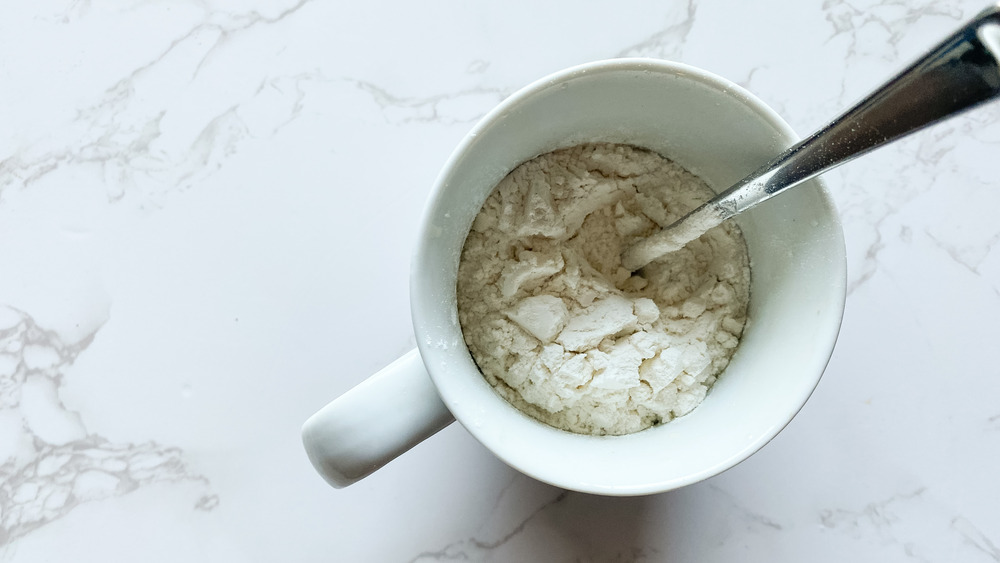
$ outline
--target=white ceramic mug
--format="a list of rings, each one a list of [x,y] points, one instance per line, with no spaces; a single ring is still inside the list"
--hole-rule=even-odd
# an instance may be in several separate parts
[[[751,262],[751,292],[747,323],[740,346],[702,404],[686,416],[635,434],[603,437],[579,435],[553,428],[525,415],[501,398],[480,374],[464,342],[457,315],[456,280],[460,253],[474,217],[496,184],[518,164],[554,149],[595,141],[626,143],[654,150],[701,176],[716,192],[724,189],[799,139],[786,123],[762,102],[735,84],[691,66],[650,59],[615,59],[573,67],[540,80],[513,94],[481,120],[456,149],[439,176],[424,216],[411,271],[411,307],[418,348],[324,407],[304,424],[303,439],[310,460],[326,481],[340,488],[361,479],[456,419],[502,461],[534,478],[567,489],[607,495],[634,495],[662,492],[713,476],[744,460],[775,436],[803,406],[825,370],[840,328],[846,293],[846,262],[842,229],[823,183],[815,179],[736,218],[745,235]]]

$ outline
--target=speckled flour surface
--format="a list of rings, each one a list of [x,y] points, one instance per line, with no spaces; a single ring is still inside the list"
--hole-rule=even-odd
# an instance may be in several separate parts
[[[621,267],[621,252],[636,240],[658,231],[715,194],[699,178],[656,153],[626,145],[586,144],[549,153],[522,164],[499,183],[476,218],[462,251],[457,290],[460,321],[467,345],[486,379],[511,403],[534,418],[567,431],[598,435],[631,433],[691,412],[702,400],[735,351],[745,323],[750,274],[745,244],[737,227],[729,221],[633,275]]]

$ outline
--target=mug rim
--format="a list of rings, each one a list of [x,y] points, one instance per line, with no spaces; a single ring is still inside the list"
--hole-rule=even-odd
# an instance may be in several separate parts
[[[487,113],[463,138],[444,165],[435,183],[421,220],[417,246],[411,266],[411,310],[418,348],[431,378],[443,401],[455,417],[476,439],[507,464],[532,477],[557,486],[584,492],[619,496],[657,493],[694,483],[718,474],[740,463],[758,451],[779,433],[803,407],[820,380],[834,350],[846,303],[846,251],[844,247],[842,227],[824,181],[819,178],[814,179],[821,205],[829,217],[831,227],[839,236],[839,268],[842,279],[832,281],[841,285],[840,302],[834,304],[837,310],[831,334],[823,335],[830,341],[824,357],[804,395],[795,398],[795,410],[778,418],[770,431],[763,433],[742,451],[719,464],[707,467],[679,478],[626,486],[561,481],[551,475],[520,463],[502,447],[498,447],[496,437],[480,425],[472,422],[475,407],[453,393],[453,379],[443,374],[448,368],[438,363],[445,357],[434,342],[434,329],[422,323],[427,291],[420,271],[426,262],[427,245],[433,241],[435,210],[441,206],[447,196],[447,180],[470,147],[479,140],[479,135],[497,124],[513,107],[553,86],[583,75],[629,71],[651,71],[682,77],[709,87],[737,100],[767,123],[788,145],[800,139],[787,123],[772,109],[756,96],[740,86],[705,70],[681,63],[648,58],[624,58],[595,61],[563,69],[539,79],[518,90]],[[623,437],[584,436],[568,433],[576,441],[619,439]],[[460,346],[465,346],[459,326]],[[475,374],[487,385],[478,369]],[[677,424],[683,417],[667,424]]]

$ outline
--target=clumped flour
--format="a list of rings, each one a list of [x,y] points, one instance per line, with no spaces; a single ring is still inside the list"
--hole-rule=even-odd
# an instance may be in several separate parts
[[[689,413],[705,398],[707,391],[730,360],[743,330],[749,293],[749,265],[743,237],[734,223],[724,223],[677,251],[633,274],[621,266],[621,254],[632,242],[656,232],[715,195],[698,177],[652,151],[624,145],[587,144],[544,154],[519,166],[498,184],[475,219],[462,251],[457,287],[459,318],[467,345],[485,377],[505,399],[530,416],[558,428],[582,434],[613,435],[632,433]]]

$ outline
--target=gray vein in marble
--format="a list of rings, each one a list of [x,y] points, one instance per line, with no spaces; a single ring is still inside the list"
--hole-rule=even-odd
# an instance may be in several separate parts
[[[182,460],[183,452],[176,448],[164,447],[153,442],[138,444],[112,444],[100,436],[90,436],[61,445],[44,444],[39,438],[34,440],[34,457],[30,463],[21,466],[12,459],[0,466],[0,547],[67,514],[81,504],[125,495],[147,485],[162,482],[197,481],[207,486],[207,479],[191,473]],[[216,495],[204,495],[193,507],[200,510],[211,510],[219,503]]]
[[[490,66],[490,62],[485,60],[480,59],[476,59],[469,63],[465,71],[469,74],[481,74],[485,72]]]
[[[493,514],[498,510],[511,488],[523,478],[521,474],[513,472],[507,483],[499,492],[488,514]]]
[[[715,485],[710,484],[709,488],[722,497],[730,504],[731,508],[739,514],[742,520],[748,524],[751,529],[769,529],[775,531],[779,531],[784,530],[782,526],[770,518],[760,513],[751,510],[745,506],[731,493]]]
[[[282,95],[286,95],[284,88],[286,82],[290,82],[295,94],[294,101],[286,119],[276,124],[271,131],[272,136],[299,118],[305,106],[306,91],[303,86],[304,83],[314,81],[329,81],[319,71],[311,73],[302,73],[294,75],[262,80],[254,96],[261,96],[267,88],[271,89]]]
[[[92,4],[91,0],[73,0],[65,10],[60,15],[58,22],[65,24],[77,18],[82,17],[88,14]]]
[[[213,155],[217,150],[228,156],[235,152],[238,141],[246,137],[249,132],[245,122],[240,118],[238,105],[234,105],[211,120],[201,131],[192,144],[190,152],[192,156],[186,171],[180,174],[177,180],[178,185],[187,183],[197,173],[208,169]],[[222,163],[218,161],[214,163],[216,169],[221,168]]]
[[[615,57],[650,57],[674,60],[680,60],[688,36],[694,25],[697,11],[697,0],[687,0],[684,12],[679,21],[672,22],[662,30],[619,52]]]
[[[820,523],[825,529],[836,530],[847,534],[857,540],[874,540],[883,546],[895,546],[911,559],[929,562],[937,559],[936,553],[949,553],[953,560],[969,561],[982,560],[983,556],[1000,563],[1000,549],[985,533],[966,517],[960,514],[948,514],[948,510],[936,505],[934,498],[929,496],[924,486],[909,492],[897,494],[883,500],[869,503],[859,510],[834,509],[820,511]],[[945,533],[936,535],[933,542],[928,542],[926,532],[928,523]],[[955,553],[969,547],[961,557]]]
[[[854,167],[847,169],[848,178],[859,172],[860,179],[855,182],[848,180],[834,192],[841,215],[847,223],[859,218],[869,228],[873,238],[866,247],[861,269],[850,272],[851,278],[847,287],[849,295],[870,280],[880,269],[879,255],[887,247],[886,235],[883,231],[888,220],[896,216],[912,201],[935,188],[945,157],[953,152],[963,132],[963,123],[953,122],[917,134],[913,139],[881,150],[885,152],[893,151],[898,155],[896,160],[907,164],[896,169],[898,173],[881,181],[875,176],[863,173],[864,168]]]
[[[841,509],[823,510],[820,514],[821,525],[829,529],[836,529],[848,534],[855,539],[862,539],[869,531],[874,531],[880,543],[884,545],[897,544],[908,558],[928,563],[931,562],[917,553],[917,547],[913,543],[897,538],[893,528],[901,519],[894,510],[898,504],[921,498],[927,489],[922,487],[910,492],[894,495],[883,501],[869,503],[859,511]]]
[[[409,563],[418,563],[424,561],[457,561],[480,560],[485,556],[504,545],[524,531],[535,518],[548,509],[566,499],[570,493],[566,491],[562,491],[552,499],[546,502],[532,512],[504,535],[496,540],[488,541],[475,537],[470,538],[449,544],[440,550],[420,553],[412,559]]]
[[[993,430],[1000,430],[1000,414],[991,416],[987,420],[987,425]]]
[[[977,109],[972,113],[917,133],[913,138],[883,150],[898,153],[897,161],[903,164],[893,169],[897,173],[882,183],[869,178],[847,187],[848,194],[835,193],[843,217],[848,220],[859,216],[867,219],[875,238],[867,248],[861,273],[854,272],[849,287],[849,294],[873,276],[879,268],[878,258],[886,243],[883,228],[887,220],[903,211],[907,205],[926,193],[941,189],[948,189],[948,184],[939,180],[943,174],[953,174],[962,144],[970,141],[989,146],[998,143],[976,138],[977,133],[1000,127],[1000,104],[992,104]],[[996,231],[985,240],[972,242],[966,241],[953,242],[936,235],[925,227],[924,233],[956,263],[975,275],[980,277],[980,266],[1000,239],[1000,230]],[[913,239],[908,226],[898,234],[901,240]],[[944,223],[949,217],[943,213],[940,217],[931,216],[931,221]]]
[[[238,33],[260,25],[270,25],[281,21],[298,11],[311,0],[300,0],[274,16],[266,16],[254,10],[235,14],[220,12],[208,14],[205,20],[173,40],[152,59],[136,68],[105,91],[95,104],[77,110],[75,119],[62,130],[24,146],[0,161],[0,204],[6,189],[27,187],[53,172],[67,165],[99,164],[109,178],[109,201],[116,201],[124,195],[124,186],[134,184],[137,173],[154,177],[154,183],[178,186],[187,182],[208,162],[215,147],[205,141],[217,141],[223,145],[224,156],[232,153],[232,146],[238,139],[227,137],[216,139],[212,136],[212,129],[233,129],[229,127],[219,127],[219,121],[232,118],[247,100],[238,101],[226,112],[215,117],[178,161],[151,145],[161,137],[160,125],[168,109],[156,108],[151,114],[134,111],[136,84],[142,80],[157,81],[159,69],[167,58],[177,53],[181,46],[203,51],[191,71],[192,82],[214,52]],[[200,41],[205,33],[216,34],[215,40],[206,49]],[[209,175],[220,167],[216,166],[205,171]]]
[[[899,54],[898,49],[899,42],[912,28],[914,23],[923,18],[934,16],[942,16],[959,22],[963,16],[962,10],[929,0],[916,4],[909,0],[884,0],[875,7],[858,8],[849,0],[827,0],[823,3],[824,17],[833,29],[828,42],[837,36],[844,35],[851,35],[851,55],[857,55],[857,30],[866,25],[875,25],[883,29],[888,36],[885,44],[893,49],[891,53],[882,56],[887,60],[896,60]],[[886,19],[881,15],[881,11],[890,11],[897,9],[903,11],[903,16]]]
[[[403,97],[392,94],[388,90],[366,81],[353,79],[345,79],[371,97],[381,110],[387,122],[400,124],[437,122],[447,124],[476,122],[501,101],[508,96],[510,92],[501,88],[478,87],[449,93],[418,97]]]
[[[116,202],[123,198],[129,188],[136,186],[139,177],[150,179],[155,191],[190,187],[195,176],[202,179],[217,171],[225,158],[232,155],[237,144],[248,136],[247,127],[242,123],[238,111],[242,104],[237,104],[210,120],[186,150],[175,160],[150,146],[161,136],[160,124],[166,113],[164,109],[134,125],[115,122],[115,116],[125,108],[117,108],[88,120],[75,122],[92,132],[102,129],[101,133],[74,147],[68,146],[62,148],[28,147],[0,162],[0,203],[7,188],[24,189],[49,174],[65,166],[95,164],[100,166],[105,176],[108,202]]]
[[[896,494],[883,501],[869,503],[859,511],[840,509],[831,509],[820,511],[820,521],[824,527],[843,531],[855,537],[860,537],[863,529],[874,528],[879,534],[885,540],[894,541],[890,530],[891,525],[900,519],[892,510],[894,505],[921,497],[926,491],[925,486],[907,493]]]
[[[847,295],[850,295],[873,277],[878,270],[878,256],[885,246],[882,239],[881,226],[891,214],[887,214],[876,220],[872,226],[875,239],[866,249],[863,261],[864,266],[861,275],[848,282]]]
[[[92,342],[100,326],[77,342],[67,343],[62,340],[57,332],[45,329],[37,325],[29,315],[12,307],[0,305],[0,316],[6,326],[0,328],[0,389],[0,409],[9,409],[19,407],[22,387],[29,377],[35,376],[52,380],[58,385],[62,383],[63,373]]]
[[[227,25],[213,22],[207,22],[198,27],[216,30],[218,34],[215,41],[202,58],[192,73],[192,80],[197,76],[205,64],[216,51],[220,47],[228,41],[236,34],[260,24],[268,25],[278,23],[301,9],[312,0],[300,0],[276,15],[270,17],[263,15],[255,10],[243,13],[237,13]],[[213,13],[213,17],[230,17],[228,12]]]
[[[1000,238],[1000,232],[995,233],[988,239],[979,244],[959,246],[934,235],[929,230],[925,229],[925,233],[932,242],[943,251],[957,264],[963,267],[975,276],[981,276],[979,268]]]
[[[827,44],[843,35],[849,40],[845,60],[845,69],[849,69],[854,58],[862,56],[859,50],[859,29],[872,24],[882,29],[887,36],[886,41],[880,43],[878,47],[889,50],[881,52],[878,56],[885,61],[896,63],[899,59],[899,41],[910,31],[917,20],[931,16],[942,16],[959,22],[964,14],[960,9],[950,7],[943,3],[927,0],[916,4],[909,0],[894,0],[884,1],[873,7],[857,7],[849,0],[825,0],[822,6],[824,17],[832,29]],[[845,99],[848,91],[846,79],[841,81],[841,90],[836,99],[843,103],[851,100]],[[883,11],[895,15],[893,9],[902,10],[903,16],[889,19],[882,15]]]
[[[753,91],[754,89],[752,85],[755,75],[762,70],[768,68],[767,65],[761,65],[750,68],[745,79],[734,81],[740,86],[748,90]],[[779,107],[772,107],[780,115],[784,113]]]
[[[57,393],[67,372],[94,340],[102,323],[75,342],[64,341],[57,332],[40,327],[31,316],[14,308],[0,306],[0,412],[12,411],[14,416],[3,416],[5,434],[19,434],[16,444],[4,444],[5,458],[0,465],[0,547],[5,545],[69,513],[80,504],[121,496],[153,483],[186,481],[199,483],[206,492],[193,504],[196,510],[212,510],[219,502],[218,497],[208,492],[209,480],[186,467],[181,450],[152,442],[116,444],[101,436],[87,432],[79,414],[65,407]],[[29,412],[34,406],[22,404],[26,387],[38,383],[53,391],[44,401],[48,404],[44,419],[40,420]]]
[[[994,561],[1000,562],[1000,549],[980,530],[967,519],[961,516],[952,519],[951,528],[961,536],[966,544],[971,546],[988,556]]]

